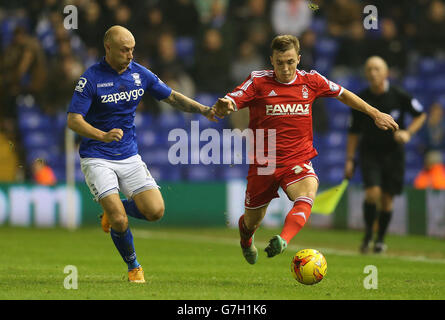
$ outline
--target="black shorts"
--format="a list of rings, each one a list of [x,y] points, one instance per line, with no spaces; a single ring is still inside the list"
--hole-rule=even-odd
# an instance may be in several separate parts
[[[375,186],[380,186],[383,192],[393,195],[401,194],[403,190],[405,167],[405,153],[403,147],[401,146],[391,150],[379,151],[368,149],[365,147],[361,147],[359,161],[364,187],[367,188]]]

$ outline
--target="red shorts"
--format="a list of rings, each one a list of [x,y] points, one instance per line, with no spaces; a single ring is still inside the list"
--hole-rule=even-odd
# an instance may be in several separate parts
[[[273,199],[279,197],[278,192],[278,188],[281,187],[285,192],[288,186],[305,178],[310,176],[315,177],[318,181],[318,178],[312,166],[311,161],[307,160],[291,166],[276,168],[274,173],[270,175],[258,175],[256,166],[250,166],[247,178],[247,186],[245,198],[245,208],[250,209],[256,209],[266,205]]]

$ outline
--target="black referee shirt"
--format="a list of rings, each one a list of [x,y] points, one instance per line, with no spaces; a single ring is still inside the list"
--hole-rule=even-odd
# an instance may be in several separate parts
[[[380,111],[391,115],[398,124],[400,129],[405,129],[405,119],[408,114],[415,118],[423,113],[423,107],[418,100],[414,98],[409,94],[397,86],[389,85],[387,89],[384,93],[377,95],[371,92],[370,87],[359,93],[359,96],[369,104]],[[378,151],[383,151],[401,147],[394,139],[394,133],[390,130],[385,131],[378,128],[375,124],[372,118],[365,114],[354,109],[352,110],[349,129],[349,133],[361,135],[360,148],[372,149]]]

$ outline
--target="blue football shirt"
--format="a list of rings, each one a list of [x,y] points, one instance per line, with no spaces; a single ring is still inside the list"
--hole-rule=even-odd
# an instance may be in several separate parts
[[[81,142],[79,152],[81,158],[100,158],[112,160],[119,160],[128,158],[138,153],[134,120],[137,106],[146,91],[158,100],[166,99],[171,93],[172,89],[165,84],[153,73],[138,63],[131,61],[128,67],[122,74],[118,74],[104,59],[88,68],[80,78],[76,87],[67,112],[81,114],[87,122],[96,128],[106,132],[114,128],[123,129],[123,137],[120,141],[107,143],[84,137]]]

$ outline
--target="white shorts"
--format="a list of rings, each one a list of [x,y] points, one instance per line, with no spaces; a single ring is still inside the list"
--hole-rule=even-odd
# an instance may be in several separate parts
[[[93,196],[95,201],[99,201],[102,197],[121,192],[129,199],[135,195],[143,191],[153,189],[159,187],[139,155],[134,156],[121,160],[111,160],[96,158],[80,158],[81,169],[84,174],[86,182]]]

